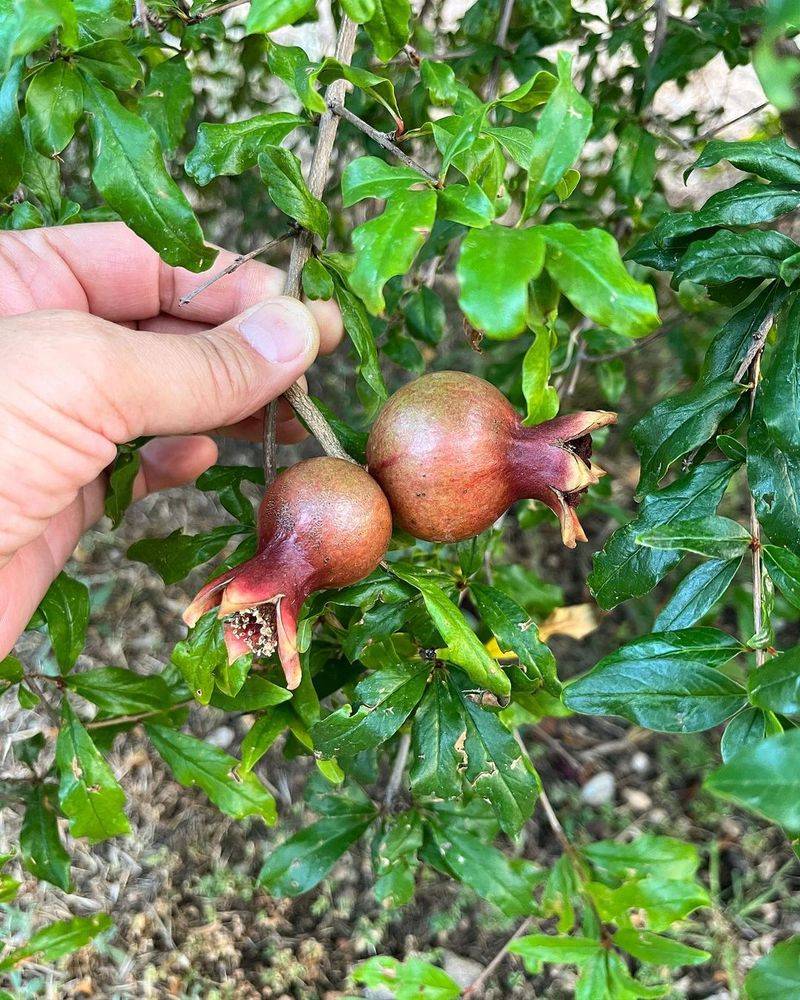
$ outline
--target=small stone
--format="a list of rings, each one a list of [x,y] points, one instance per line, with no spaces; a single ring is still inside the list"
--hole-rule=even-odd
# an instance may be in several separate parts
[[[483,966],[478,962],[446,950],[443,954],[443,966],[445,971],[461,989],[465,989],[472,985],[483,971]]]
[[[602,806],[613,801],[615,790],[615,777],[610,771],[601,771],[588,780],[581,789],[580,796],[583,802],[591,806]]]
[[[651,808],[652,804],[651,798],[645,792],[635,789],[625,789],[624,796],[628,804],[634,811],[643,812]]]
[[[369,987],[364,989],[363,996],[366,1000],[395,1000],[395,994],[387,988],[383,986],[377,987]]]
[[[233,729],[227,726],[220,726],[211,732],[205,741],[222,749],[226,749],[235,741],[235,733]]]
[[[651,764],[649,756],[641,751],[637,751],[631,758],[630,765],[632,771],[641,776],[645,775],[649,772]]]

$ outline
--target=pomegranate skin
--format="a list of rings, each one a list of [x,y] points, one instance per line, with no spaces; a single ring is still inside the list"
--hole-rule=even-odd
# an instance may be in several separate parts
[[[231,663],[247,651],[266,656],[277,648],[290,690],[298,686],[302,675],[296,640],[297,618],[304,600],[314,591],[345,586],[356,583],[375,569],[385,553],[391,537],[392,519],[388,501],[377,483],[362,467],[337,458],[315,458],[298,463],[278,476],[265,493],[259,512],[259,541],[257,553],[246,562],[221,575],[202,588],[184,614],[184,621],[192,627],[202,615],[217,606],[224,621],[225,641]]]
[[[485,531],[516,501],[525,498],[542,500],[559,516],[564,544],[570,547],[586,538],[573,508],[582,493],[604,473],[589,461],[591,449],[590,431],[614,422],[616,415],[603,411],[578,413],[556,418],[533,427],[524,427],[516,410],[494,386],[475,376],[459,372],[435,372],[409,383],[390,398],[372,428],[367,445],[368,468],[388,496],[396,524],[415,537],[432,542],[456,542]]]

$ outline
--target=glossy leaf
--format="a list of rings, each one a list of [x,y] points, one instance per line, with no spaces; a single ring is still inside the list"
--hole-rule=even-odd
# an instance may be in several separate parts
[[[623,928],[617,931],[613,936],[614,943],[620,948],[640,961],[672,968],[699,964],[707,961],[712,957],[709,952],[686,945],[680,942],[649,931]]]
[[[721,560],[729,560],[741,557],[749,547],[752,540],[749,530],[732,519],[716,515],[707,515],[702,518],[677,521],[670,524],[651,529],[638,535],[636,539],[638,544],[661,550],[682,550]]]
[[[340,282],[336,281],[333,286],[336,301],[341,311],[344,327],[355,349],[359,359],[358,372],[375,395],[378,400],[384,400],[389,396],[382,374],[373,332],[363,304],[355,295]]]
[[[760,959],[750,971],[745,980],[745,986],[749,1000],[794,1000],[800,993],[800,936],[794,936],[775,945],[771,952]]]
[[[680,552],[650,549],[637,543],[635,539],[649,529],[712,513],[716,508],[737,465],[734,461],[701,464],[662,490],[644,497],[637,517],[614,533],[601,552],[595,554],[593,571],[589,575],[588,582],[599,605],[606,610],[612,608],[624,600],[647,593],[682,559]]]
[[[149,124],[122,105],[114,94],[95,80],[90,74],[84,74],[84,89],[94,150],[91,179],[105,200],[137,234],[153,246],[167,263],[197,271],[209,268],[217,253],[205,245],[201,228],[185,196],[164,167],[162,151],[157,136]]]
[[[707,777],[705,785],[712,792],[781,825],[793,836],[800,834],[800,730],[794,729],[742,750]]]
[[[466,731],[460,701],[456,696],[442,670],[436,670],[433,675],[414,716],[410,775],[410,782],[416,798],[432,797],[438,799],[453,799],[461,793],[462,783],[460,773],[467,761],[463,745]]]
[[[253,773],[234,773],[239,762],[219,748],[174,729],[159,725],[147,724],[145,728],[154,747],[166,762],[177,780],[186,787],[196,786],[202,789],[213,803],[223,812],[235,819],[241,819],[253,815],[258,816],[271,826],[277,819],[275,800]]]
[[[472,228],[484,228],[490,224],[496,215],[492,203],[480,186],[473,182],[468,184],[449,184],[438,193],[437,210],[439,217]]]
[[[753,708],[745,708],[734,716],[725,727],[720,743],[720,750],[723,762],[727,762],[738,753],[746,748],[753,747],[768,737],[782,732],[783,728],[780,723],[772,713]]]
[[[327,236],[330,223],[329,213],[325,205],[309,191],[302,173],[300,162],[296,155],[286,148],[278,146],[266,146],[258,156],[259,169],[272,201],[283,212],[304,228],[317,235],[324,241]]]
[[[423,827],[419,815],[413,811],[408,811],[387,817],[384,828],[372,847],[376,879],[374,888],[376,900],[385,907],[392,908],[403,906],[413,898],[415,886],[415,875],[419,864],[418,853],[423,843]]]
[[[32,787],[27,798],[25,812],[19,835],[22,858],[25,869],[38,879],[42,879],[65,891],[71,891],[70,869],[71,859],[64,847],[60,837],[52,786],[39,784]]]
[[[795,607],[800,609],[800,556],[780,546],[766,545],[762,549],[762,556],[764,564],[770,577],[786,599]]]
[[[748,677],[748,694],[753,705],[779,714],[791,716],[800,714],[800,645],[770,659],[757,670],[750,673]]]
[[[142,115],[155,131],[165,154],[173,157],[184,136],[188,119],[194,104],[191,72],[185,61],[179,57],[174,57],[160,63],[151,71],[139,102]]]
[[[390,987],[395,1000],[415,1000],[419,997],[423,997],[427,1000],[456,1000],[461,994],[461,989],[457,983],[441,969],[418,958],[407,958],[402,963],[390,956],[375,956],[356,966],[352,973],[354,980],[371,988],[383,988]]]
[[[523,211],[523,219],[529,218],[538,211],[544,199],[555,187],[578,157],[588,136],[592,121],[592,108],[573,84],[571,73],[571,56],[562,50],[558,55],[558,82],[543,108],[535,131],[533,149],[528,169],[529,175]]]
[[[109,766],[95,746],[89,734],[65,698],[62,709],[62,722],[56,745],[56,766],[60,775],[59,800],[61,809],[70,821],[70,831],[73,837],[86,837],[93,843],[131,831],[124,811],[125,795]]]
[[[34,958],[38,961],[51,963],[64,956],[83,947],[99,934],[112,927],[111,918],[105,914],[96,914],[89,917],[77,917],[49,924],[35,932],[24,945],[9,952],[0,961],[0,971],[12,969],[20,962],[29,958]]]
[[[198,128],[195,146],[186,159],[186,171],[199,185],[205,185],[218,176],[238,175],[256,164],[260,152],[267,146],[277,145],[295,129],[307,123],[301,116],[284,112],[257,115],[243,121],[219,124],[201,123]]]
[[[672,283],[675,288],[684,280],[711,286],[719,285],[745,278],[767,278],[779,276],[782,262],[799,251],[798,244],[780,232],[757,230],[741,233],[722,230],[707,238],[690,244],[673,273]]]
[[[26,109],[30,124],[30,135],[34,146],[42,155],[51,156],[62,151],[70,142],[74,134],[76,123],[83,112],[83,91],[80,78],[74,68],[64,60],[59,60],[45,67],[33,77],[25,96]]]
[[[130,90],[143,80],[142,66],[132,51],[119,40],[106,38],[98,40],[80,48],[75,54],[76,65],[82,70],[91,74],[94,79],[113,90],[120,91]]]
[[[409,0],[375,0],[375,14],[363,25],[374,47],[375,53],[381,62],[389,62],[406,43],[410,35],[410,20],[412,12]]]
[[[68,687],[109,715],[133,714],[169,708],[171,700],[170,691],[163,678],[157,675],[141,675],[121,667],[103,667],[69,675],[67,679]]]
[[[577,310],[597,324],[624,335],[634,337],[644,336],[659,324],[655,295],[651,287],[632,278],[622,263],[616,242],[610,234],[600,229],[581,230],[569,223],[554,223],[536,228],[547,244],[545,267],[555,282]]]
[[[653,634],[628,644],[602,660],[589,673],[567,685],[564,694],[565,704],[575,711],[590,715],[615,714],[648,728],[664,732],[696,732],[716,726],[739,710],[744,705],[745,691],[717,668],[738,651],[739,645],[731,636],[713,629],[698,628]]]
[[[603,944],[599,939],[577,936],[558,936],[546,934],[523,935],[509,945],[509,951],[522,957],[528,970],[533,973],[538,972],[540,962],[564,963],[582,965],[591,959],[603,953]]]
[[[461,611],[434,582],[414,570],[394,564],[391,572],[417,589],[421,594],[431,618],[447,647],[443,654],[445,659],[462,667],[473,682],[498,695],[507,696],[511,690],[509,680],[496,661],[489,656],[484,647],[467,623]]]
[[[193,569],[217,556],[233,538],[244,531],[241,525],[226,524],[197,535],[185,535],[179,528],[164,538],[143,538],[131,545],[127,552],[127,558],[147,564],[159,574],[166,584],[176,583],[184,579]]]
[[[724,160],[741,170],[751,173],[779,184],[800,185],[800,152],[788,144],[782,136],[766,140],[752,140],[736,141],[714,140],[707,143],[695,163],[684,172],[684,180],[695,170],[711,167]]]
[[[345,168],[342,175],[341,184],[343,203],[345,207],[349,207],[367,198],[388,199],[396,192],[407,190],[422,180],[418,172],[406,166],[389,164],[375,156],[362,156],[350,161]]]
[[[246,34],[260,33],[267,34],[281,27],[292,24],[308,14],[314,5],[313,0],[252,0],[246,22]]]
[[[352,236],[356,257],[356,264],[350,277],[350,286],[363,301],[369,311],[376,315],[383,313],[385,306],[383,287],[390,278],[404,274],[410,269],[416,255],[431,232],[436,212],[436,194],[430,190],[407,190],[395,192],[388,198],[383,213],[355,229]]]
[[[624,882],[634,876],[638,878],[657,876],[663,879],[681,881],[693,880],[700,864],[697,848],[692,844],[675,838],[650,834],[643,834],[628,842],[602,840],[586,845],[581,852],[604,881]]]
[[[3,155],[0,159],[0,197],[12,194],[18,185],[22,176],[25,151],[25,144],[19,111],[19,91],[24,62],[19,60],[0,78],[0,142],[3,148]]]
[[[528,284],[542,269],[545,247],[538,229],[513,229],[493,223],[488,228],[471,231],[463,240],[456,271],[460,287],[459,306],[474,327],[494,339],[509,339],[515,337],[525,329],[528,319]]]
[[[55,657],[62,673],[68,672],[74,665],[84,646],[90,613],[89,592],[85,584],[61,572],[51,584],[40,604],[39,609],[45,621]]]
[[[715,559],[701,564],[684,577],[654,622],[654,630],[661,631],[688,628],[703,618],[726,592],[742,562],[741,558],[735,558],[725,561]]]

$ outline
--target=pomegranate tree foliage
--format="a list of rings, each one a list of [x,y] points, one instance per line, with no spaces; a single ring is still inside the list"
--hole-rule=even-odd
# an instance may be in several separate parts
[[[776,650],[775,626],[800,609],[800,248],[774,224],[800,206],[800,155],[778,130],[747,141],[706,140],[698,112],[671,123],[651,112],[656,90],[723,55],[731,67],[752,61],[775,109],[790,112],[800,62],[777,43],[800,27],[792,0],[757,7],[717,0],[665,17],[666,5],[607,0],[604,18],[575,11],[568,0],[477,0],[451,31],[413,14],[407,0],[340,0],[333,13],[361,24],[351,66],[277,41],[270,32],[316,16],[312,0],[259,0],[222,18],[213,3],[151,2],[143,26],[124,0],[0,0],[0,192],[8,230],[120,217],[171,264],[202,271],[215,260],[202,229],[227,204],[243,208],[242,234],[312,233],[315,249],[301,276],[307,296],[338,301],[357,363],[358,413],[349,427],[335,398],[320,404],[345,449],[362,462],[366,429],[388,395],[383,373],[389,362],[414,375],[425,369],[445,331],[448,270],[468,336],[484,350],[476,365],[537,423],[560,407],[552,373],[590,372],[596,395],[625,412],[638,339],[659,328],[657,304],[685,334],[669,338],[686,388],[654,403],[629,431],[641,461],[637,512],[627,523],[606,481],[593,489],[585,507],[619,524],[595,557],[588,585],[603,610],[643,597],[668,576],[672,590],[651,628],[564,686],[534,623],[560,602],[560,592],[508,561],[501,525],[468,543],[436,547],[396,535],[385,566],[357,585],[312,596],[300,620],[303,683],[291,693],[273,662],[227,661],[219,621],[211,611],[178,643],[161,673],[143,675],[115,666],[75,671],[91,612],[88,588],[60,573],[30,625],[48,634],[52,653],[35,684],[14,655],[0,663],[0,682],[26,709],[40,707],[40,684],[61,721],[53,755],[40,734],[14,744],[35,780],[6,782],[2,793],[23,816],[17,857],[27,873],[69,891],[71,838],[95,842],[128,833],[124,792],[104,756],[116,736],[139,724],[180,783],[201,788],[226,815],[276,822],[276,803],[259,776],[276,740],[287,757],[308,756],[307,804],[318,817],[266,855],[259,882],[274,894],[298,895],[315,887],[349,848],[362,841],[373,853],[376,898],[391,908],[407,903],[425,866],[461,882],[511,918],[557,919],[512,946],[532,973],[549,961],[579,967],[576,997],[659,997],[652,969],[703,963],[709,955],[675,938],[675,925],[709,902],[694,846],[663,835],[572,845],[549,871],[514,854],[513,842],[536,807],[541,785],[524,743],[532,723],[571,712],[615,715],[659,732],[683,733],[722,727],[720,764],[707,788],[800,836],[800,657],[797,649]],[[172,584],[207,562],[210,576],[253,555],[256,517],[243,485],[263,483],[260,469],[218,466],[196,482],[218,498],[230,520],[208,532],[139,540],[128,552]],[[310,192],[298,151],[314,144],[327,84],[344,79],[348,111],[399,143],[409,162],[342,121],[324,201]],[[673,150],[678,126],[699,155],[688,173],[728,162],[743,176],[692,211],[669,211],[655,168]],[[439,968],[380,957],[360,967],[358,981],[412,995],[458,996],[458,988]],[[76,919],[47,927],[0,959],[0,969],[56,958],[107,928],[106,918]],[[254,717],[237,759],[183,731],[191,702]],[[796,939],[781,945],[747,979],[752,998],[798,986]],[[141,441],[122,446],[110,477],[107,512],[116,526],[129,503]],[[716,628],[714,609],[739,584],[753,588],[755,603],[732,630]],[[544,513],[524,503],[515,513],[525,531],[546,530]],[[0,899],[13,900],[19,882],[0,874]],[[749,492],[754,514],[747,524],[738,498]]]

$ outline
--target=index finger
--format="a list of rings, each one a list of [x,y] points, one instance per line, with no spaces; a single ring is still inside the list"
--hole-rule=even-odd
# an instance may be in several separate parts
[[[185,307],[179,301],[211,275],[233,263],[235,255],[222,249],[209,271],[199,274],[165,264],[153,249],[121,222],[91,223],[2,233],[0,237],[0,279],[9,278],[0,282],[0,312],[6,316],[38,309],[78,309],[117,322],[141,321],[165,313],[215,327],[265,299],[282,293],[285,275],[281,269],[253,260],[208,287]],[[328,352],[334,349],[342,337],[342,320],[337,306],[331,302],[316,301],[308,303],[320,330],[321,349]]]

